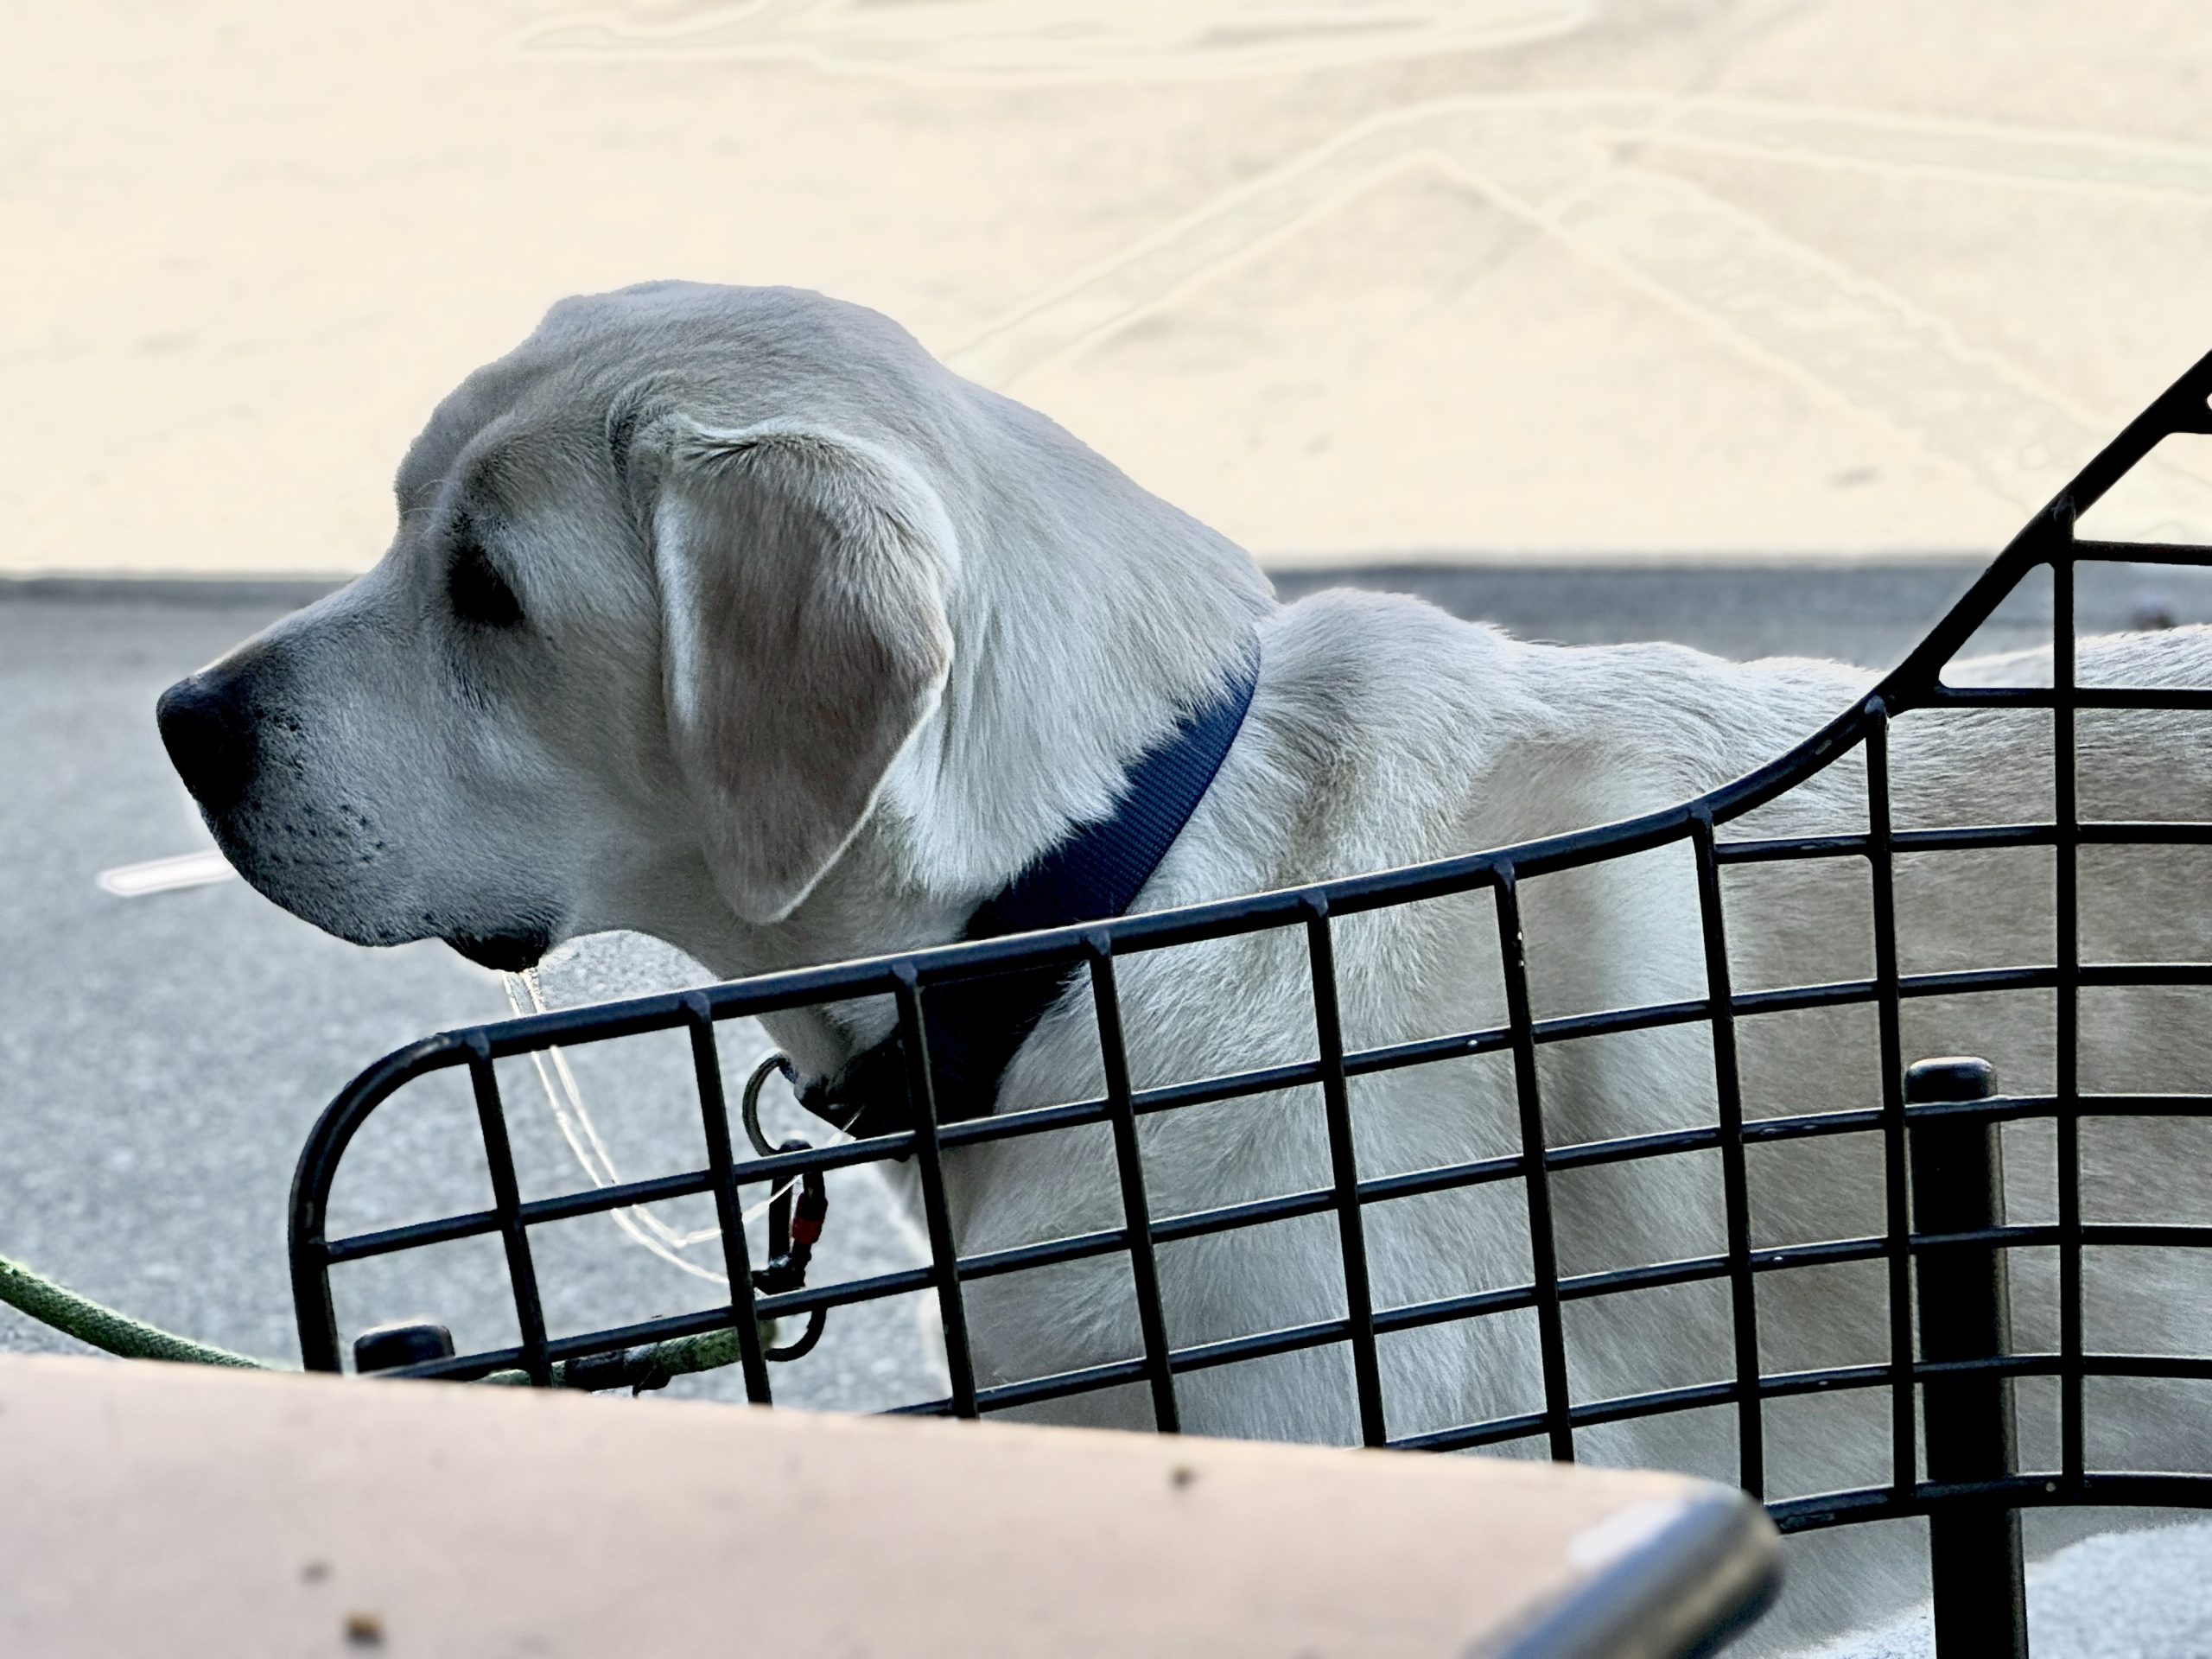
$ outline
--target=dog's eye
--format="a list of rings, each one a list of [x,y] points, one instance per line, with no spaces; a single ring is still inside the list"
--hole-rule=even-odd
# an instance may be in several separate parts
[[[449,559],[447,581],[448,599],[456,618],[470,626],[488,629],[511,628],[523,621],[523,611],[516,594],[479,543],[472,538],[457,543]]]

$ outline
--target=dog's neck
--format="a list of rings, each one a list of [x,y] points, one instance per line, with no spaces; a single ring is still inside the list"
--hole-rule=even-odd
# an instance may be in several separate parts
[[[978,391],[976,416],[990,431],[985,464],[955,467],[949,454],[928,457],[961,543],[951,607],[953,665],[938,706],[900,753],[866,823],[809,898],[783,923],[756,929],[728,918],[682,944],[718,973],[730,976],[938,944],[958,938],[976,910],[1078,827],[1108,817],[1139,758],[1249,670],[1255,620],[1274,605],[1268,583],[1243,550],[1146,492],[1034,412]],[[779,1031],[783,1040],[818,1052],[793,1057],[820,1070],[836,1065],[852,1033]]]
[[[988,441],[957,453],[988,458],[951,474],[952,454],[938,461],[941,486],[962,547],[951,604],[955,658],[939,709],[903,754],[886,791],[887,804],[904,818],[915,875],[927,889],[975,900],[997,890],[1070,830],[1109,812],[1133,760],[1242,671],[1255,618],[1273,604],[1268,582],[1240,548],[1147,493],[1033,410],[977,391],[975,411]]]
[[[1260,650],[1255,639],[1234,681],[1185,716],[1130,767],[1115,809],[1102,819],[1078,827],[976,911],[964,929],[976,941],[1123,916],[1133,906],[1209,790],[1242,728],[1257,686]],[[1006,1070],[1027,1039],[1077,975],[1072,966],[1058,965],[932,987],[926,998],[931,1063],[940,1121],[957,1121],[992,1111]],[[915,1103],[907,1089],[908,1048],[895,1033],[886,1032],[835,1073],[803,1074],[799,1096],[809,1110],[849,1132],[883,1133],[916,1125]],[[875,1023],[843,1021],[849,1034]]]

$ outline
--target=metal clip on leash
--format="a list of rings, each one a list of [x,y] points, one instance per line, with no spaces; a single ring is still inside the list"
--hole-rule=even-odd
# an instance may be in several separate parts
[[[807,1170],[796,1183],[786,1183],[772,1192],[768,1216],[770,1261],[752,1274],[755,1291],[767,1295],[803,1288],[814,1244],[821,1236],[828,1207],[824,1177],[819,1170]],[[779,1071],[796,1088],[798,1078],[787,1058],[779,1053],[769,1056],[752,1073],[742,1094],[741,1114],[747,1137],[759,1157],[812,1149],[810,1141],[794,1138],[772,1147],[760,1122],[760,1095],[770,1074]],[[804,1333],[793,1344],[766,1350],[766,1359],[790,1362],[805,1356],[817,1344],[826,1321],[827,1308],[811,1310]]]
[[[737,1354],[726,1332],[564,1361],[557,1369],[558,1386],[585,1390],[630,1389],[633,1395],[663,1388],[677,1375],[733,1363]],[[814,1245],[821,1236],[827,1210],[826,1185],[821,1171],[810,1170],[772,1192],[768,1209],[769,1261],[751,1274],[756,1292],[773,1295],[803,1287]],[[452,1339],[443,1326],[402,1323],[366,1332],[355,1343],[356,1370],[365,1373],[453,1355]],[[760,1123],[760,1092],[773,1071],[796,1081],[787,1058],[774,1053],[755,1069],[743,1091],[741,1115],[748,1141],[760,1157],[811,1149],[810,1142],[795,1138],[771,1147]],[[826,1321],[826,1307],[810,1312],[805,1331],[797,1342],[764,1351],[769,1361],[801,1359],[817,1344]]]

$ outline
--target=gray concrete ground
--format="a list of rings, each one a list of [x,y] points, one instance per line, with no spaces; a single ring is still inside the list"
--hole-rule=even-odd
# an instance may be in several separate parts
[[[2205,1570],[2212,1560],[2212,1524],[2196,1523],[2087,1538],[2029,1568],[2027,1594],[2032,1651],[2037,1659],[2180,1659],[2212,1652],[2212,1586]],[[1932,1659],[1933,1619],[1924,1605],[1886,1624],[1799,1655],[1796,1659]]]
[[[99,869],[204,846],[205,836],[162,756],[150,717],[157,690],[302,598],[284,587],[0,583],[0,764],[13,784],[0,803],[0,1249],[110,1302],[192,1335],[284,1361],[296,1357],[283,1249],[285,1198],[294,1156],[317,1110],[351,1074],[382,1052],[426,1031],[504,1013],[500,985],[435,944],[372,953],[334,941],[286,917],[238,882],[125,900],[94,887]],[[1672,637],[1727,655],[1823,654],[1879,665],[1901,654],[1974,573],[1962,563],[1862,567],[1639,569],[1472,567],[1367,569],[1343,579],[1411,590],[1530,637],[1580,642]],[[372,1226],[482,1203],[484,1179],[463,1096],[456,1087],[386,1108],[361,1141],[335,1198],[339,1227]],[[719,1287],[654,1259],[598,1218],[544,1230],[540,1260],[556,1330],[709,1305]],[[778,1371],[782,1398],[811,1406],[873,1408],[934,1395],[938,1364],[910,1303],[841,1312],[815,1359]],[[497,1255],[482,1243],[357,1270],[340,1281],[343,1329],[404,1314],[435,1314],[472,1345],[512,1339]],[[679,1050],[671,1043],[610,1067],[607,1057],[579,1055],[576,1071],[625,1177],[696,1166],[700,1155]],[[853,1171],[837,1183],[823,1273],[840,1277],[918,1259],[870,1174]],[[563,1003],[695,979],[696,969],[646,941],[591,944],[547,973],[549,994]],[[2084,626],[2120,627],[2142,611],[2212,620],[2212,578],[2111,571],[2084,577]],[[506,1074],[526,1186],[543,1192],[578,1179],[531,1077]],[[56,1349],[67,1344],[0,1309],[0,1348]],[[1989,643],[2029,644],[2040,620],[2031,604]],[[741,1029],[727,1043],[732,1085],[760,1043]],[[1290,597],[1339,578],[1304,571],[1280,584]],[[728,1396],[733,1378],[679,1383],[683,1391]],[[670,1225],[696,1230],[708,1217],[671,1209]]]

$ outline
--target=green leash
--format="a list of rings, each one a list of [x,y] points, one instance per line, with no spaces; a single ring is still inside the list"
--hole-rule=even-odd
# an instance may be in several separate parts
[[[0,1256],[0,1300],[33,1319],[108,1353],[127,1358],[159,1360],[245,1369],[280,1370],[288,1368],[183,1338],[130,1317],[79,1294],[4,1256]]]
[[[98,1350],[120,1357],[275,1371],[296,1370],[295,1367],[247,1356],[176,1335],[86,1298],[4,1256],[0,1256],[0,1300],[40,1323]],[[649,1370],[664,1379],[717,1369],[736,1363],[741,1351],[735,1331],[721,1331],[656,1344],[643,1356]],[[492,1373],[480,1380],[494,1385],[527,1386],[527,1372],[513,1370]],[[556,1387],[564,1382],[569,1366],[564,1361],[553,1367]]]

